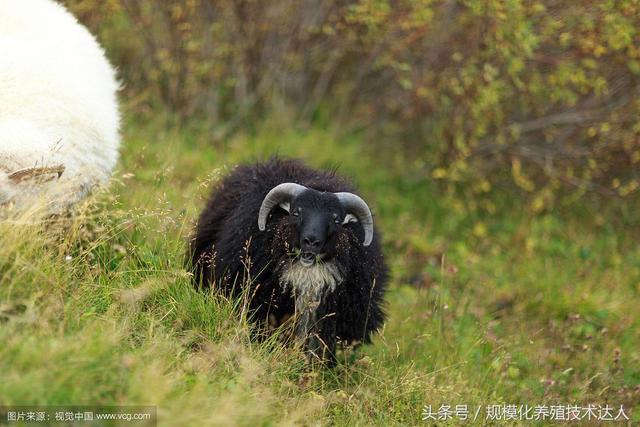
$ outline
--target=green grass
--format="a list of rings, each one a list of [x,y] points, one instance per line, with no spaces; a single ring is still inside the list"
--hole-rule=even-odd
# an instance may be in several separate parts
[[[423,405],[466,404],[472,410],[482,404],[481,420],[489,404],[567,405],[622,405],[640,423],[640,315],[640,231],[631,205],[587,201],[558,204],[555,210],[533,215],[522,198],[501,194],[489,195],[497,210],[491,215],[474,208],[475,201],[437,189],[419,161],[406,161],[390,147],[377,152],[358,135],[337,136],[327,129],[288,130],[278,122],[220,144],[195,128],[169,129],[160,123],[126,125],[122,160],[110,188],[87,203],[74,218],[32,224],[24,218],[0,223],[0,404],[157,405],[160,425],[420,425]],[[211,182],[227,172],[236,162],[263,159],[273,153],[306,158],[314,166],[339,166],[340,172],[353,178],[374,207],[377,223],[384,233],[384,248],[393,273],[388,296],[388,322],[373,344],[343,356],[335,370],[307,370],[297,349],[282,348],[275,340],[262,344],[250,341],[242,305],[193,291],[183,266],[186,243]]]

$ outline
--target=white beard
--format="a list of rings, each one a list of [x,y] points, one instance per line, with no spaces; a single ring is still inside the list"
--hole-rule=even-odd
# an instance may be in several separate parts
[[[282,267],[280,274],[280,282],[284,291],[290,290],[294,296],[296,320],[295,332],[296,338],[304,342],[317,320],[316,311],[322,300],[329,293],[335,291],[336,287],[342,283],[343,278],[337,266],[332,262],[316,262],[313,266],[307,267],[303,266],[299,260],[293,260]]]

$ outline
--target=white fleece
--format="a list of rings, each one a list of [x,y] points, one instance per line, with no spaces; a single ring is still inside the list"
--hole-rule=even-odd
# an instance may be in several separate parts
[[[92,187],[107,181],[117,160],[119,141],[119,116],[116,94],[118,87],[114,71],[97,41],[64,7],[51,0],[0,0],[0,206],[12,201],[17,205],[29,203],[35,194],[55,203],[71,204],[86,196]],[[64,171],[58,180],[57,176],[24,179],[17,183],[15,173],[30,168],[55,167],[64,166]]]

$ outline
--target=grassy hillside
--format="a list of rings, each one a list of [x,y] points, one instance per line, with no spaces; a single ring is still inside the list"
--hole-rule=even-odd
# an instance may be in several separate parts
[[[390,147],[386,153],[374,152],[356,136],[335,137],[329,129],[291,130],[276,122],[250,135],[215,144],[196,128],[167,130],[161,123],[127,124],[122,160],[110,189],[91,200],[75,218],[36,223],[20,218],[0,223],[0,404],[157,404],[160,425],[420,425],[423,405],[467,404],[472,414],[480,404],[483,423],[487,404],[567,405],[608,404],[617,409],[622,404],[631,418],[640,423],[640,229],[631,204],[568,202],[554,210],[533,215],[522,200],[504,195],[489,195],[492,214],[476,208],[476,202],[438,190],[419,162],[405,162]],[[342,356],[340,365],[331,370],[306,370],[299,351],[280,347],[277,340],[259,345],[249,340],[242,305],[194,292],[182,265],[186,242],[209,186],[238,162],[263,158],[273,153],[303,157],[316,166],[334,166],[357,182],[374,210],[393,274],[388,297],[388,323],[372,345]]]

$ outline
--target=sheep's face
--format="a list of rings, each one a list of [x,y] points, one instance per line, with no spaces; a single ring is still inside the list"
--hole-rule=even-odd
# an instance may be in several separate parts
[[[287,226],[282,237],[287,236],[283,240],[288,251],[292,249],[303,266],[308,267],[315,265],[317,261],[327,261],[333,259],[336,253],[336,243],[346,236],[342,231],[343,225],[353,221],[359,222],[363,226],[364,236],[362,246],[370,246],[374,236],[373,221],[370,209],[361,197],[349,192],[322,192],[296,183],[286,182],[277,185],[270,190],[263,199],[258,214],[258,230],[266,231],[267,221],[276,205],[288,213]]]
[[[337,197],[332,193],[325,193],[313,190],[303,192],[282,206],[286,210],[290,211],[288,220],[291,231],[289,244],[295,249],[295,253],[304,267],[311,267],[318,261],[329,261],[335,256],[337,237],[342,228],[345,217],[349,217]]]

